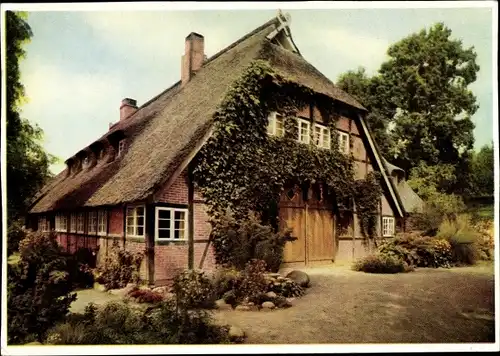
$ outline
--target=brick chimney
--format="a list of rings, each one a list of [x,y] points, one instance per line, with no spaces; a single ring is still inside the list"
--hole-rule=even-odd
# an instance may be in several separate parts
[[[192,32],[186,37],[185,42],[185,52],[182,57],[181,68],[181,75],[182,87],[192,78],[194,72],[200,69],[205,59],[204,48],[204,37],[197,33]]]
[[[120,121],[125,119],[130,116],[136,112],[138,108],[137,105],[137,101],[133,99],[128,98],[124,98],[121,102],[120,111]]]

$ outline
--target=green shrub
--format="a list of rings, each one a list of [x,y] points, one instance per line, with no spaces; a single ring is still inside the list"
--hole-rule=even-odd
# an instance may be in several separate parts
[[[242,300],[247,299],[252,302],[257,302],[260,295],[266,292],[268,288],[268,282],[265,277],[266,265],[265,261],[255,259],[248,262],[245,269],[242,273],[242,278],[239,287],[236,291],[237,299]]]
[[[292,280],[287,279],[277,282],[271,283],[269,287],[269,291],[275,292],[277,295],[282,296],[287,298],[290,297],[299,297],[304,295],[305,291],[303,288]]]
[[[140,280],[140,267],[145,253],[133,253],[123,248],[120,248],[117,241],[114,241],[110,253],[106,258],[104,264],[98,268],[98,272],[99,276],[96,278],[97,282],[103,284],[107,290],[123,288],[129,283],[138,283]]]
[[[129,295],[131,298],[135,298],[137,303],[158,303],[162,301],[163,300],[163,296],[161,294],[148,289],[137,289],[130,292]]]
[[[378,246],[378,252],[382,255],[389,257],[394,257],[400,259],[410,266],[417,267],[449,267],[452,261],[451,248],[450,244],[445,240],[422,236],[417,233],[402,233],[393,238],[384,239]]]
[[[486,220],[478,220],[474,223],[473,227],[478,233],[479,237],[477,242],[478,256],[479,259],[489,261],[493,260],[494,252],[494,231],[493,220]]]
[[[218,268],[213,275],[212,282],[214,293],[217,299],[223,298],[226,293],[233,291],[238,289],[242,279],[241,272],[233,268]]]
[[[216,297],[214,289],[210,280],[203,271],[185,270],[177,275],[174,279],[172,290],[176,297],[177,302],[184,308],[198,308],[213,307]]]
[[[434,236],[442,223],[446,219],[453,219],[457,216],[465,211],[466,207],[461,197],[457,195],[434,192],[428,195],[425,200],[426,205],[422,212],[413,216],[413,225],[415,229],[423,231],[425,236]]]
[[[359,271],[370,273],[383,273],[388,274],[405,272],[409,271],[408,265],[400,259],[395,257],[382,255],[380,254],[376,254],[374,255],[370,255],[356,261],[353,267],[354,270]]]
[[[146,309],[135,308],[123,302],[109,302],[98,310],[86,310],[85,314],[68,318],[66,322],[53,328],[46,339],[46,343],[61,345],[86,344],[204,344],[225,343],[229,342],[227,328],[216,325],[206,311],[200,310],[187,310],[178,308],[175,302],[170,301],[161,303]]]
[[[480,239],[480,235],[471,223],[470,216],[466,214],[462,214],[453,219],[445,219],[441,224],[438,231],[437,236],[441,239],[447,240],[450,244],[453,263],[460,265],[474,265],[479,256],[479,250],[478,246]]]
[[[239,270],[243,270],[248,262],[253,259],[264,260],[269,271],[277,271],[282,263],[283,251],[286,242],[296,240],[291,234],[291,230],[275,232],[271,226],[261,224],[257,217],[253,216],[246,220],[237,221],[229,212],[218,219],[214,224],[212,231],[216,262],[220,265],[234,267]]]
[[[9,222],[7,232],[7,252],[8,256],[18,251],[19,251],[19,245],[20,241],[24,239],[26,235],[27,231],[24,229],[23,225],[24,225],[22,221],[18,219],[11,222]]]
[[[34,337],[41,341],[48,329],[64,318],[69,309],[70,304],[76,299],[76,295],[71,293],[74,286],[71,276],[67,271],[67,261],[62,250],[56,241],[54,234],[28,231],[19,245],[20,259],[17,264],[8,266],[8,299],[7,303],[8,313],[8,344],[21,344]]]

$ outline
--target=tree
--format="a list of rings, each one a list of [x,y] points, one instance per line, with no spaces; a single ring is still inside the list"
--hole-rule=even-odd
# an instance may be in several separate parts
[[[393,144],[387,134],[389,120],[394,114],[393,112],[395,109],[388,106],[380,105],[381,98],[386,93],[380,91],[381,86],[378,77],[369,78],[364,67],[360,67],[355,71],[349,71],[340,75],[337,81],[337,86],[351,95],[361,103],[368,111],[366,118],[366,122],[370,129],[379,148],[384,156],[388,155],[389,151]]]
[[[451,30],[441,23],[437,23],[430,28],[411,35],[390,46],[387,53],[390,58],[382,64],[378,74],[371,78],[364,77],[364,72],[351,72],[341,76],[339,82],[340,87],[353,94],[359,96],[362,103],[377,116],[377,120],[369,116],[366,121],[381,121],[380,127],[384,127],[389,130],[381,134],[377,142],[389,142],[391,146],[386,149],[385,154],[390,153],[390,159],[397,165],[409,172],[423,161],[428,165],[445,164],[457,165],[472,148],[474,142],[472,116],[478,109],[475,96],[467,87],[475,81],[479,67],[476,62],[476,54],[473,47],[464,50],[461,40],[450,39]]]
[[[6,121],[6,131],[7,149],[6,158],[7,188],[7,205],[10,222],[24,214],[30,200],[51,175],[49,171],[49,164],[53,162],[54,157],[46,153],[40,143],[43,133],[41,129],[20,116],[20,107],[26,100],[24,87],[20,80],[20,73],[19,64],[26,54],[23,47],[31,38],[33,34],[30,27],[26,21],[27,13],[6,11],[6,100],[7,104]]]
[[[481,196],[486,195],[492,196],[494,192],[494,156],[493,143],[482,147],[479,152],[473,155],[472,164],[472,170],[474,177],[473,185],[474,187],[473,191],[475,195]]]

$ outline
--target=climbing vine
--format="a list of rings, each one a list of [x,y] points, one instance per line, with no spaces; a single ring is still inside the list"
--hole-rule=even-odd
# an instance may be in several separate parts
[[[326,185],[328,198],[339,200],[355,199],[364,224],[363,233],[373,237],[372,215],[380,195],[373,199],[371,194],[356,194],[356,192],[376,191],[377,184],[376,177],[359,181],[354,180],[353,159],[338,150],[335,127],[337,116],[333,101],[319,96],[309,89],[290,80],[275,72],[266,61],[258,60],[248,67],[244,74],[228,91],[214,118],[214,133],[197,155],[193,170],[193,177],[196,185],[204,196],[213,225],[229,209],[237,219],[246,219],[252,213],[259,213],[263,222],[276,227],[277,211],[276,207],[280,197],[286,186],[295,185],[303,187],[319,182]],[[307,107],[312,101],[322,113],[322,117],[328,118],[327,126],[331,128],[331,150],[315,147],[313,137],[314,129],[310,130],[310,144],[303,144],[296,141],[297,136],[295,116],[300,109]],[[277,111],[285,117],[285,132],[283,137],[269,136],[267,130],[269,113]]]

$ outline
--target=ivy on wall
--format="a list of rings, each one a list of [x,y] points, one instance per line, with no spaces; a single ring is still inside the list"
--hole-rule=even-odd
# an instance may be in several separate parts
[[[241,77],[229,90],[214,117],[214,133],[197,155],[193,168],[194,182],[204,197],[214,224],[229,208],[237,219],[245,219],[254,212],[259,213],[265,223],[277,226],[277,206],[280,196],[286,187],[293,185],[304,187],[320,182],[326,185],[328,198],[338,200],[354,199],[361,217],[363,234],[368,237],[374,236],[375,221],[373,217],[377,210],[380,195],[375,195],[379,190],[377,178],[372,175],[364,180],[354,180],[353,158],[338,151],[336,132],[337,111],[331,98],[319,96],[309,89],[291,81],[275,72],[266,61],[259,60],[252,63]],[[301,109],[309,106],[311,102],[319,109],[332,135],[330,150],[319,148],[314,144],[312,124],[310,131],[310,144],[298,143],[295,115]],[[277,111],[285,117],[285,137],[268,136],[267,131],[269,113]]]

